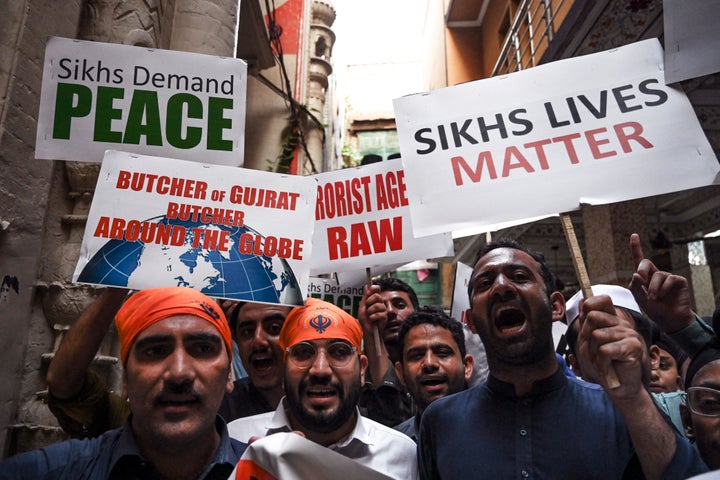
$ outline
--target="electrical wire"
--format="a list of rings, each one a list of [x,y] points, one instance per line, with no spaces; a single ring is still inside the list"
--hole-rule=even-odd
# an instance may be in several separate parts
[[[282,88],[276,86],[272,81],[261,75],[257,75],[264,83],[280,94],[284,98],[286,106],[289,110],[291,115],[292,128],[297,130],[299,140],[304,152],[311,167],[311,173],[319,173],[308,149],[306,140],[306,136],[301,119],[300,111],[305,114],[321,129],[322,135],[322,144],[325,145],[326,137],[324,126],[306,107],[295,100],[292,94],[292,89],[290,80],[284,60],[284,53],[281,39],[282,31],[282,27],[276,23],[275,8],[275,0],[265,0],[265,4],[268,18],[268,28],[270,43],[274,54],[275,60],[280,72]]]

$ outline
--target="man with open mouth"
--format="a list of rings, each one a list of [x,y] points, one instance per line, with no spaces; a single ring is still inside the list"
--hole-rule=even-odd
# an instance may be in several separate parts
[[[224,397],[219,413],[227,422],[244,417],[272,411],[276,408],[284,394],[283,381],[283,352],[279,346],[279,334],[286,318],[292,307],[274,304],[265,304],[250,302],[240,302],[231,314],[230,323],[242,362],[249,376],[234,381],[233,391]]]
[[[295,307],[286,318],[279,336],[279,344],[285,356],[284,382],[285,396],[275,411],[235,420],[229,424],[230,435],[238,440],[245,441],[279,432],[299,431],[308,439],[393,478],[400,479],[417,479],[416,447],[413,441],[401,433],[361,415],[357,405],[368,359],[362,352],[362,330],[358,321],[346,312],[332,304],[309,297],[305,307]]]
[[[601,386],[565,376],[556,359],[552,334],[552,323],[564,318],[565,301],[542,254],[531,251],[516,242],[508,240],[485,245],[478,253],[468,287],[473,322],[485,346],[489,370],[488,380],[478,386],[434,401],[424,412],[419,433],[418,456],[421,479],[464,479],[470,471],[477,477],[499,479],[522,478],[553,478],[571,480],[687,478],[707,469],[686,439],[672,427],[656,406],[643,382],[643,355],[647,348],[641,336],[627,319],[617,315],[610,297],[605,295],[593,296],[584,301],[578,321],[582,324],[578,340],[578,357],[583,371],[601,380]],[[611,386],[607,373],[612,364],[617,374],[620,386]]]
[[[399,343],[402,352],[401,360],[395,363],[396,374],[410,392],[417,406],[418,414],[393,428],[404,433],[417,442],[417,432],[423,411],[435,400],[466,389],[473,370],[473,357],[466,352],[464,333],[462,323],[450,317],[439,308],[424,306],[410,315],[402,325],[399,331]]]

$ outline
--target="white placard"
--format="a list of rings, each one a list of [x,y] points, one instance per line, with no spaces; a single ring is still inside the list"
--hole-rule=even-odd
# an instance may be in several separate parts
[[[100,162],[106,149],[111,149],[222,165],[241,166],[243,162],[246,101],[247,65],[239,59],[115,44],[50,37],[46,45],[40,106],[36,142],[36,158]]]
[[[453,249],[451,234],[446,233],[420,238],[414,238],[406,190],[405,174],[400,160],[389,160],[359,167],[317,174],[318,191],[315,232],[311,274],[315,275],[335,272],[354,271],[363,272],[366,267],[379,267],[392,264],[402,264],[417,260],[452,255]]]
[[[73,278],[75,282],[118,286],[136,289],[177,285],[195,288],[212,297],[302,306],[307,292],[317,185],[313,178],[199,163],[108,150],[102,165],[82,244],[80,257]]]
[[[716,0],[663,0],[664,39],[666,71],[665,75],[666,83],[673,83],[689,79],[720,72],[720,29],[718,29],[718,19],[720,19],[720,3]]]
[[[396,99],[394,106],[415,236],[451,231],[475,229],[574,210],[581,204],[605,204],[711,185],[719,170],[718,163],[684,92],[664,85],[663,52],[656,38],[605,52],[558,61],[519,72]]]
[[[370,480],[391,480],[391,478],[357,461],[307,439],[295,433],[279,432],[252,442],[245,451],[228,480],[335,480],[339,478]]]
[[[349,285],[340,283],[334,279],[315,277],[309,277],[308,297],[313,297],[331,303],[342,309],[354,317],[358,319],[358,313],[364,290],[364,285]]]

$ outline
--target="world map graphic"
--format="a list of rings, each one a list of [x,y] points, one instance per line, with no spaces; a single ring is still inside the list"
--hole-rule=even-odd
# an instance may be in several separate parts
[[[241,253],[237,248],[242,234],[260,235],[257,231],[246,225],[240,226],[210,225],[194,221],[185,221],[162,216],[149,219],[144,222],[155,223],[155,227],[172,227],[174,232],[183,234],[178,246],[169,246],[162,243],[113,239],[107,241],[92,257],[79,274],[77,282],[121,286],[146,285],[152,278],[152,285],[146,286],[174,285],[192,287],[212,297],[262,302],[301,305],[304,298],[295,274],[286,260],[281,258]],[[193,246],[193,228],[210,231],[214,229],[229,232],[228,250],[201,248]],[[266,240],[261,235],[261,244]]]

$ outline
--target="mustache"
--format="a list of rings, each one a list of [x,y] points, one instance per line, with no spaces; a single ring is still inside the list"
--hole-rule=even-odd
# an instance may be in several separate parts
[[[165,383],[162,390],[155,395],[152,402],[156,405],[173,401],[177,401],[177,397],[178,395],[182,396],[184,402],[201,402],[202,394],[193,388],[193,382],[189,381],[184,382],[176,383]]]
[[[316,377],[312,376],[308,379],[300,382],[299,389],[300,393],[304,393],[307,388],[311,387],[320,386],[332,388],[338,392],[342,395],[344,391],[343,384],[326,377]]]

